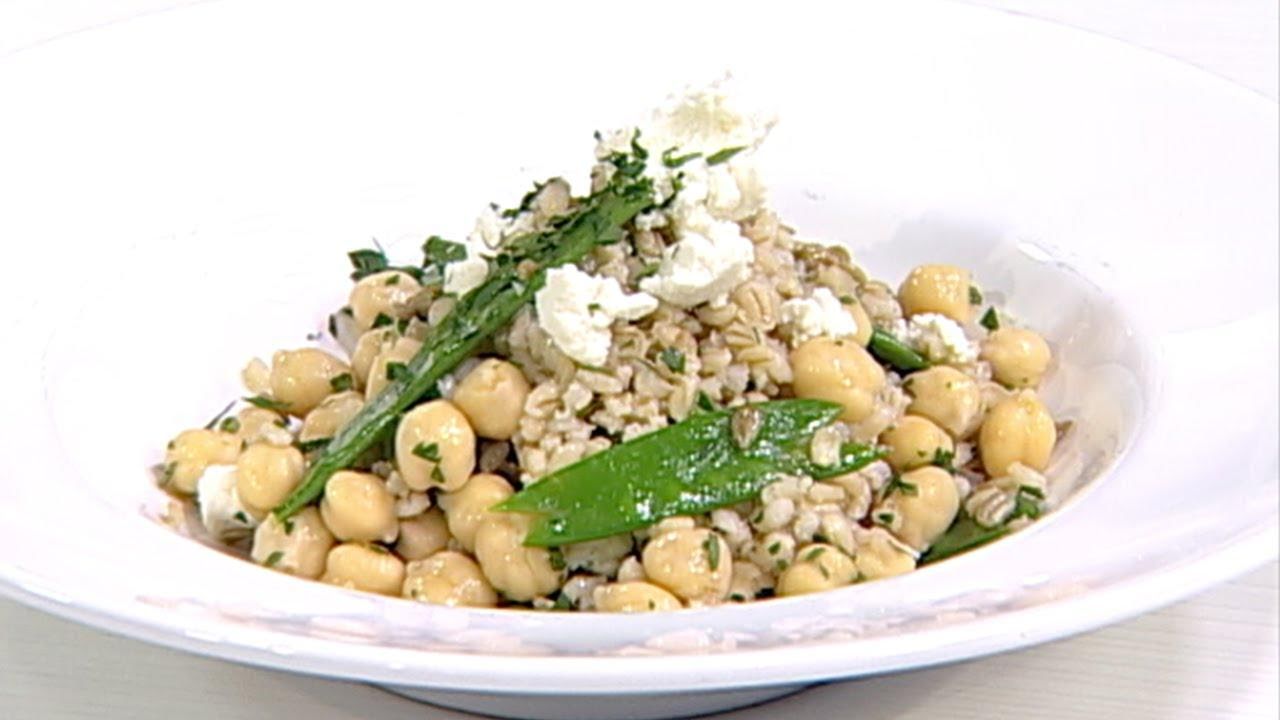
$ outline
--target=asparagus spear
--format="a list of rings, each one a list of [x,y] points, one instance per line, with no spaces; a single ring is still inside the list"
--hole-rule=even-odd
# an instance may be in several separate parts
[[[484,283],[463,297],[448,316],[430,331],[418,353],[407,364],[406,371],[393,380],[332,438],[313,461],[299,487],[272,512],[283,521],[319,498],[328,479],[336,472],[352,465],[360,455],[393,428],[399,415],[416,403],[444,376],[475,351],[480,344],[513,318],[544,284],[546,269],[579,261],[595,247],[620,241],[623,225],[653,204],[652,182],[643,176],[644,158],[620,154],[609,159],[617,169],[607,187],[584,199],[573,212],[558,219],[549,230],[513,238],[490,264],[490,274]]]
[[[902,372],[909,372],[926,368],[929,364],[925,358],[892,335],[876,327],[872,333],[868,348],[872,355],[882,362]]]
[[[651,525],[668,516],[700,513],[757,497],[762,489],[783,474],[803,473],[816,478],[830,477],[858,469],[883,456],[877,448],[856,444],[845,444],[834,464],[820,466],[810,458],[809,448],[814,432],[832,422],[842,410],[838,404],[815,400],[778,400],[739,408],[698,413],[681,422],[605,450],[555,472],[494,507],[498,510],[530,513],[536,516],[524,543],[530,546],[554,546],[604,537]]]

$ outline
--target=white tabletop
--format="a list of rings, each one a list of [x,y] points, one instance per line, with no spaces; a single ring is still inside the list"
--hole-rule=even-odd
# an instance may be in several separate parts
[[[1274,720],[1280,712],[1280,622],[1280,565],[1272,564],[1182,603],[1102,631],[1036,648],[952,666],[816,688],[780,702],[725,715],[724,720],[764,719],[785,715],[796,720],[858,717],[867,720],[961,718],[1158,718],[1162,720],[1218,718]],[[0,718],[17,720],[79,718],[171,718],[232,720],[281,717],[406,719],[423,720],[467,717],[409,702],[367,686],[271,672],[195,657],[98,632],[0,600]],[[975,0],[979,4],[1049,19],[1114,37],[1190,62],[1275,99],[1279,88],[1278,4],[1271,0]],[[180,3],[173,0],[58,0],[0,0],[0,57],[48,38]]]

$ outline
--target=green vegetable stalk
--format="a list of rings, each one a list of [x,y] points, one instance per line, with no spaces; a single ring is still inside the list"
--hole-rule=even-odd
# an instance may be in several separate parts
[[[529,513],[537,516],[524,543],[533,546],[555,546],[604,537],[645,527],[671,516],[698,513],[756,498],[764,487],[785,474],[806,474],[819,479],[854,471],[883,456],[877,448],[856,444],[843,445],[833,465],[819,465],[810,458],[810,444],[816,431],[832,422],[842,410],[837,404],[814,400],[780,400],[737,408],[698,413],[681,422],[605,450],[551,474],[494,507],[498,510]]]
[[[871,354],[880,361],[901,372],[910,372],[926,368],[930,365],[925,358],[892,335],[876,327],[872,333],[868,347]]]
[[[281,520],[288,518],[319,498],[328,479],[336,472],[352,465],[362,454],[393,429],[400,415],[420,400],[444,376],[474,352],[489,337],[512,320],[521,307],[529,303],[545,281],[546,269],[582,260],[593,248],[621,240],[623,225],[653,204],[652,182],[642,176],[644,160],[622,155],[610,159],[617,171],[608,186],[583,200],[571,213],[558,219],[549,230],[516,237],[491,262],[489,276],[483,284],[460,299],[452,312],[427,334],[421,349],[398,375],[333,437],[314,459],[300,485],[273,513]]]

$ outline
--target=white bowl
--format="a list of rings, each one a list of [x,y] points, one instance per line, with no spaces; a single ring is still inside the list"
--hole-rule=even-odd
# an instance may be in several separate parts
[[[1277,555],[1277,107],[1198,71],[1098,38],[967,6],[924,2],[744,9],[742,5],[651,3],[610,20],[591,8],[469,6],[442,12],[419,4],[329,5],[221,2],[154,15],[51,43],[0,62],[0,172],[4,369],[11,382],[0,424],[6,455],[0,488],[0,592],[57,614],[172,647],[263,666],[376,682],[453,706],[527,717],[653,717],[718,709],[782,694],[806,683],[928,665],[1020,647],[1096,627],[1166,604]],[[927,259],[961,263],[1057,345],[1061,365],[1046,396],[1081,432],[1054,471],[1062,508],[1021,535],[908,576],[818,595],[707,610],[625,617],[439,608],[335,589],[268,572],[178,536],[154,520],[164,501],[145,472],[173,431],[202,423],[238,393],[236,373],[246,358],[305,341],[343,297],[345,252],[377,238],[407,259],[426,234],[462,235],[484,202],[517,198],[531,179],[561,172],[582,183],[594,129],[622,125],[680,84],[708,80],[726,68],[782,113],[764,156],[777,207],[803,235],[848,242],[874,275],[893,279]]]

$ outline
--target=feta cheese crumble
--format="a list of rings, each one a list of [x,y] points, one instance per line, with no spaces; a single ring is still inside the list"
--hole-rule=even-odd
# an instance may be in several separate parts
[[[535,295],[535,306],[538,322],[564,354],[583,365],[601,366],[606,363],[612,340],[611,325],[615,319],[637,320],[657,310],[658,300],[646,293],[626,294],[615,278],[593,276],[571,265],[547,270],[545,284]]]
[[[979,347],[967,337],[962,326],[946,316],[936,313],[920,313],[907,320],[899,320],[893,325],[892,334],[933,362],[953,364],[968,364],[976,361],[979,354]]]
[[[644,174],[653,180],[656,203],[666,203],[675,194],[674,200],[663,210],[646,213],[636,220],[641,230],[669,226],[676,242],[664,252],[656,274],[643,280],[640,288],[672,304],[686,308],[723,299],[732,289],[749,277],[754,259],[754,245],[742,233],[738,222],[749,218],[765,205],[768,195],[754,163],[753,153],[766,138],[775,121],[773,117],[744,111],[735,104],[723,81],[673,97],[641,126],[623,129],[600,139],[596,151],[598,159],[629,148],[634,140],[650,153]],[[668,164],[667,157],[683,159]]]
[[[445,266],[444,271],[443,291],[460,297],[483,284],[488,274],[488,262],[468,247],[467,256],[461,260],[449,263]]]
[[[787,300],[780,305],[779,316],[782,323],[791,326],[793,343],[799,344],[816,337],[828,337],[833,339],[856,335],[859,329],[856,321],[839,300],[828,288],[820,287],[814,290],[811,297]]]
[[[247,535],[258,523],[241,503],[236,490],[236,471],[234,465],[209,465],[197,482],[197,501],[203,526],[218,540],[232,539]]]

